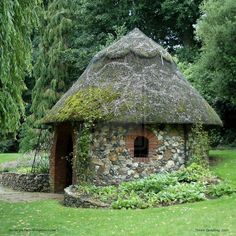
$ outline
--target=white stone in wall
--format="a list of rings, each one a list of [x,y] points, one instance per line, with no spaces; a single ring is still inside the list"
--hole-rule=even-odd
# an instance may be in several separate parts
[[[131,175],[135,173],[135,171],[133,170],[128,170],[127,174],[130,176]]]
[[[167,168],[165,169],[169,169],[167,170],[174,168],[175,166],[175,165],[174,161],[170,160],[171,161],[168,161],[165,167]]]
[[[138,163],[136,161],[134,164],[133,162],[133,167],[138,167]]]
[[[184,157],[179,156],[178,159],[178,160],[180,164],[184,164],[185,160],[184,162]]]
[[[120,145],[123,146],[125,145],[125,141],[124,140],[120,140]]]
[[[135,174],[134,177],[135,179],[139,178],[139,174]]]

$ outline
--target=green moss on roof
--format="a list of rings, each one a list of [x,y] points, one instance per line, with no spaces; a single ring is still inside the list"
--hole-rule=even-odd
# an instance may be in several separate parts
[[[67,98],[65,102],[62,106],[57,113],[48,115],[45,119],[45,122],[49,121],[60,122],[71,120],[82,120],[80,121],[87,120],[89,121],[94,120],[102,120],[106,119],[107,120],[112,118],[111,108],[111,102],[118,98],[119,96],[118,92],[113,92],[111,88],[102,88],[104,89],[98,88],[91,87],[84,89],[82,89],[73,95]]]

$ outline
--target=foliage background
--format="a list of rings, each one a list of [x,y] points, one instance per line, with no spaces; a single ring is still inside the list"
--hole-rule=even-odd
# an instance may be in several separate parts
[[[105,0],[41,0],[28,1],[24,0],[12,1],[3,0],[0,5],[0,12],[3,16],[0,21],[1,28],[0,47],[1,66],[0,75],[0,123],[2,139],[0,146],[0,151],[18,150],[20,144],[21,151],[27,151],[35,149],[41,125],[39,121],[81,74],[94,54],[135,27],[140,28],[143,32],[166,48],[176,59],[179,66],[187,79],[191,81],[200,92],[217,111],[221,116],[224,123],[224,128],[217,128],[211,134],[214,145],[229,145],[234,146],[236,142],[236,108],[235,85],[236,63],[235,59],[236,47],[234,43],[236,38],[236,20],[235,16],[236,4],[235,0],[176,0],[162,0],[154,2],[149,0],[132,1],[128,0],[111,1]],[[50,133],[47,128],[42,136],[47,138]],[[15,49],[13,54],[11,48]],[[15,140],[10,142],[6,140]]]

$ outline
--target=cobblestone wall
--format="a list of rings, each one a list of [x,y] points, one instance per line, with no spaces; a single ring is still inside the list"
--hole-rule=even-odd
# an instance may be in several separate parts
[[[167,171],[172,171],[184,167],[186,155],[185,151],[184,130],[182,125],[176,126],[165,125],[164,127],[160,128],[160,126],[153,127],[147,126],[143,128],[137,125],[127,126],[129,125],[101,125],[95,127],[92,139],[92,143],[90,155],[91,155],[93,174],[91,177],[94,184],[101,185],[114,184],[118,184],[122,181],[127,181],[140,178],[156,173]],[[140,136],[141,134],[151,140],[150,144],[151,144],[148,157],[144,158],[138,158],[134,157],[133,144],[135,137]]]
[[[0,174],[0,183],[5,186],[14,189],[14,190],[32,192],[49,192],[49,175],[47,174],[22,174],[9,172],[5,172]]]

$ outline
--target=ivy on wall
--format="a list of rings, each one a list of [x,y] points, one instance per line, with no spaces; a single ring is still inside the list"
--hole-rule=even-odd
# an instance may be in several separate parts
[[[91,122],[83,122],[85,123],[79,125],[79,129],[77,133],[76,144],[76,152],[77,159],[76,163],[77,173],[77,178],[78,182],[87,182],[89,181],[89,177],[92,173],[91,167],[90,165],[91,161],[91,157],[89,154],[90,149],[90,145],[92,140],[91,127],[92,129],[93,123]]]
[[[208,154],[210,147],[208,133],[209,132],[205,131],[203,125],[200,123],[198,123],[194,125],[191,130],[190,147],[190,155],[189,164],[195,163],[204,167],[207,167],[208,165]]]

